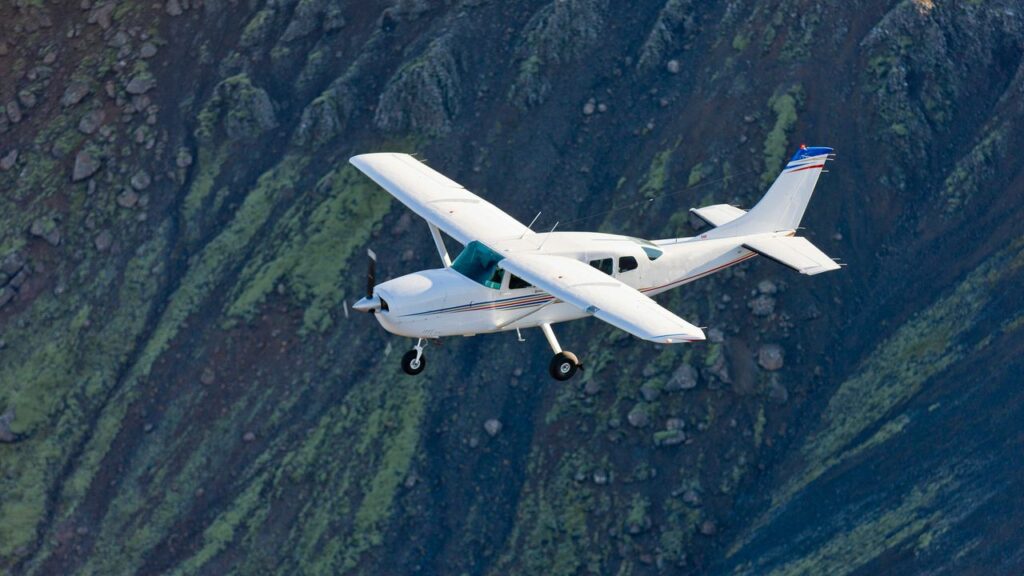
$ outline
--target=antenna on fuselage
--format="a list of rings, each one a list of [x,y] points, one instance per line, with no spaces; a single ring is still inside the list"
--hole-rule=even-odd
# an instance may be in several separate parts
[[[552,228],[549,232],[545,237],[540,246],[538,246],[537,250],[540,250],[543,246],[546,241],[550,236],[550,234],[554,232],[557,227],[559,223],[560,222],[556,222]]]
[[[528,231],[531,231],[533,225],[538,219],[542,212],[540,210],[537,214],[527,227],[527,228],[520,237],[521,240],[525,236]]]

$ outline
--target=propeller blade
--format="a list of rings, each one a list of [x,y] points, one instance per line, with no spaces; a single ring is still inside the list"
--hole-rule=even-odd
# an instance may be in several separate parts
[[[367,254],[369,258],[368,265],[366,298],[372,298],[375,284],[376,259],[376,254],[371,249],[367,249]]]

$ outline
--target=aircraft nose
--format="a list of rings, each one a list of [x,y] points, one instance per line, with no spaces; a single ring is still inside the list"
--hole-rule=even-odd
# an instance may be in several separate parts
[[[374,313],[381,309],[381,301],[378,295],[374,295],[371,297],[364,297],[359,300],[353,305],[353,309],[360,312]]]

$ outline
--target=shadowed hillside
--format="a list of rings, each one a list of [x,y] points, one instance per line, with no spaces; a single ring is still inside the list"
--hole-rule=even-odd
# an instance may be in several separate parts
[[[5,0],[0,15],[0,573],[22,574],[1018,574],[1024,571],[1024,391],[1024,239],[1019,222],[1024,191],[1019,155],[1024,135],[1024,7],[1013,1],[833,1],[385,0],[161,0]],[[709,331],[708,343],[656,347],[592,319],[556,326],[559,338],[588,368],[568,384],[547,377],[550,350],[539,332],[450,339],[429,348],[430,366],[418,378],[404,376],[398,360],[412,342],[386,334],[370,316],[346,313],[365,288],[365,248],[379,253],[379,280],[440,264],[425,225],[346,162],[355,153],[408,151],[526,223],[542,211],[536,227],[617,232],[650,239],[693,235],[688,207],[720,203],[751,206],[802,142],[836,148],[807,213],[804,235],[849,266],[811,279],[759,258],[659,297],[659,303]]]

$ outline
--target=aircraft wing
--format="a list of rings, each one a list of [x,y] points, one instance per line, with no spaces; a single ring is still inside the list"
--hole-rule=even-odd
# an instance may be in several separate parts
[[[614,326],[645,340],[662,343],[674,343],[705,340],[702,330],[672,313],[635,289],[580,261],[562,256],[516,252],[506,253],[499,266],[568,303]]]
[[[350,163],[373,180],[418,215],[445,232],[464,245],[474,240],[486,241],[521,237],[528,228],[504,212],[408,154],[392,153],[361,154],[350,159]]]

